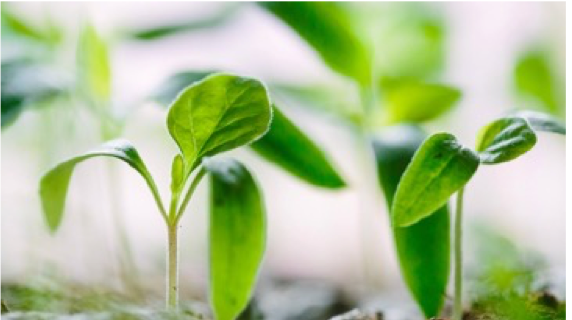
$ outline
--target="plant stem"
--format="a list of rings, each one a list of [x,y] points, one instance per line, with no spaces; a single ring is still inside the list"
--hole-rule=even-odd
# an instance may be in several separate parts
[[[178,305],[178,238],[177,234],[178,230],[178,223],[168,225],[168,267],[167,302],[167,307],[170,309],[176,309]]]
[[[454,297],[453,316],[452,320],[461,320],[463,315],[462,300],[462,229],[462,220],[463,202],[464,188],[461,188],[457,194],[455,225],[454,236],[454,273]]]

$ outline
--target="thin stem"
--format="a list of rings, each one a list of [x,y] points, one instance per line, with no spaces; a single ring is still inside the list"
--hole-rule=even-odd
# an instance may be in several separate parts
[[[457,194],[456,213],[454,235],[454,273],[454,297],[453,316],[452,320],[461,320],[463,315],[462,302],[462,231],[462,220],[463,202],[464,188],[461,188]]]
[[[200,170],[197,174],[188,189],[184,199],[180,206],[175,219],[175,223],[179,223],[178,222],[182,216],[196,188],[200,182],[203,176],[205,175],[206,171],[202,166]]]
[[[168,262],[167,275],[168,279],[167,288],[167,307],[171,309],[176,309],[178,305],[178,238],[177,234],[178,230],[178,223],[167,226],[168,232]]]

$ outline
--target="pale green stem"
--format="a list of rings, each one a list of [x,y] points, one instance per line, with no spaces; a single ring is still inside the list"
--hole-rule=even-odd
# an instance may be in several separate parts
[[[452,320],[461,320],[463,315],[462,298],[462,222],[463,200],[464,188],[461,188],[457,194],[456,213],[454,235],[454,297],[453,316]]]
[[[172,194],[169,210],[169,214],[166,218],[168,234],[167,273],[167,307],[171,309],[176,309],[178,305],[178,237],[177,237],[179,221],[195,190],[202,178],[206,172],[205,168],[201,168],[194,178],[180,206],[177,211],[177,206],[179,202],[180,191]]]
[[[205,175],[206,171],[205,169],[201,167],[200,171],[197,173],[188,190],[183,201],[180,206],[176,216],[175,221],[178,222],[182,216],[196,188],[203,177]]]
[[[174,223],[167,226],[168,232],[168,268],[167,275],[168,279],[167,290],[167,304],[168,308],[172,309],[176,309],[178,306],[178,241],[177,231],[178,233],[178,224]]]

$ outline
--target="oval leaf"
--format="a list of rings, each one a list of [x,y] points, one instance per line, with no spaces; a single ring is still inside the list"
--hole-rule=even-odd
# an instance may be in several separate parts
[[[227,74],[213,74],[185,89],[176,99],[171,106],[168,114],[167,125],[171,135],[178,145],[183,155],[187,170],[193,170],[203,156],[211,156],[249,143],[259,138],[268,130],[272,114],[268,94],[262,83],[256,80]]]
[[[77,57],[79,78],[79,82],[87,95],[96,102],[101,102],[105,103],[110,100],[111,92],[111,71],[107,45],[101,37],[97,33],[93,26],[87,26],[82,31],[78,42]]]
[[[61,223],[68,188],[71,176],[76,165],[85,160],[95,157],[111,157],[119,159],[125,162],[141,174],[155,195],[159,195],[155,183],[138,153],[131,143],[125,140],[113,140],[103,145],[98,148],[63,162],[59,164],[44,175],[40,182],[40,194],[43,211],[50,231],[55,232]]]
[[[245,309],[251,296],[265,248],[265,212],[262,197],[256,184],[248,170],[238,162],[230,159],[218,160],[209,159],[203,162],[211,178],[209,239],[210,249],[210,299],[216,320],[234,320]]]
[[[514,114],[514,116],[523,118],[527,120],[529,124],[535,131],[539,131],[550,132],[559,134],[566,135],[566,127],[564,122],[550,115],[541,112],[531,111],[519,111]]]
[[[297,127],[278,109],[274,106],[273,111],[273,119],[268,133],[251,145],[252,149],[265,158],[281,167],[290,173],[313,185],[334,189],[344,187],[345,183],[336,171],[322,150]]]
[[[476,149],[479,153],[480,158],[482,163],[489,164],[496,164],[512,160],[527,152],[535,145],[537,140],[536,135],[533,130],[529,125],[527,121],[519,117],[508,117],[499,119],[482,128],[477,137]]]
[[[371,65],[369,55],[352,27],[349,15],[343,8],[340,3],[328,2],[261,2],[260,5],[285,22],[316,50],[328,65],[334,70],[353,79],[362,84],[370,83],[370,75]]]
[[[437,133],[426,139],[416,153],[404,173],[398,186],[392,207],[392,221],[394,226],[399,227],[409,226],[431,215],[438,209],[446,204],[451,195],[464,186],[477,170],[479,163],[479,157],[471,150],[460,145],[453,135],[446,133]]]
[[[385,79],[382,84],[382,89],[384,93],[385,101],[387,108],[387,122],[392,124],[402,122],[424,122],[435,118],[450,110],[461,97],[461,93],[458,89],[443,85],[423,82],[422,81],[401,79]]]
[[[397,254],[399,259],[402,274],[409,289],[427,319],[438,316],[443,306],[446,288],[449,276],[450,238],[450,222],[448,206],[446,204],[428,217],[409,227],[394,227],[393,232]],[[379,181],[384,193],[388,208],[392,206],[394,195],[402,175],[425,136],[417,126],[403,125],[386,129],[382,136],[372,141],[377,164]]]

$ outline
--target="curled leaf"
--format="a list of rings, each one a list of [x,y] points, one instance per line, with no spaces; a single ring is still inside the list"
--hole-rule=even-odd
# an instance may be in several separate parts
[[[509,117],[496,120],[482,128],[477,136],[476,148],[482,163],[489,164],[496,164],[512,160],[527,152],[536,144],[537,138],[535,133],[526,120],[519,117]]]
[[[45,174],[40,181],[40,194],[43,211],[50,231],[55,232],[61,223],[68,189],[71,176],[76,165],[85,160],[97,157],[109,157],[116,158],[125,162],[137,171],[144,178],[154,195],[158,205],[162,208],[158,195],[158,191],[154,181],[137,151],[130,142],[123,140],[114,140],[104,144],[98,148],[63,162],[59,164]]]

